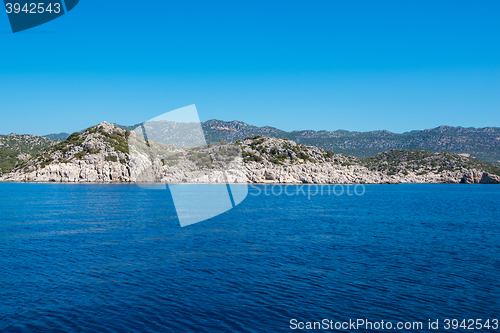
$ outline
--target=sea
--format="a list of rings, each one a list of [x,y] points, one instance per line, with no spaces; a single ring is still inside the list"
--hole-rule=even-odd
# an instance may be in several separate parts
[[[499,332],[500,313],[500,185],[414,184],[349,186],[321,192],[313,185],[252,185],[245,200],[231,210],[202,222],[181,228],[169,190],[151,190],[132,185],[0,183],[0,332],[322,332]]]

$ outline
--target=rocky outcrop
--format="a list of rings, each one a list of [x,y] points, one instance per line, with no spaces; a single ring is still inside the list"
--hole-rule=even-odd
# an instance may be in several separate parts
[[[500,177],[488,173],[481,170],[471,169],[473,170],[468,170],[464,169],[459,171],[444,171],[437,173],[431,173],[424,175],[419,175],[414,173],[410,173],[406,175],[402,175],[392,176],[393,179],[401,183],[451,183],[474,184],[500,184]]]
[[[130,172],[127,166],[116,163],[105,162],[93,163],[90,161],[76,161],[74,162],[49,165],[39,170],[25,173],[13,172],[3,176],[0,180],[6,181],[23,182],[88,182],[92,183],[121,182],[131,182]]]
[[[122,129],[112,124],[104,122],[81,133],[74,133],[65,140],[26,160],[11,172],[1,177],[0,181],[31,182],[132,183],[248,183],[265,184],[269,183],[290,184],[382,184],[405,183],[439,183],[500,184],[500,177],[480,169],[466,168],[467,157],[440,155],[436,153],[392,152],[365,160],[324,150],[316,147],[302,145],[287,139],[263,138],[258,136],[237,141],[231,144],[223,143],[194,148],[176,148],[175,146],[146,141],[136,132]]]
[[[133,182],[128,163],[128,155],[124,148],[126,144],[126,131],[104,122],[87,130],[81,135],[75,132],[65,141],[52,146],[43,152],[24,162],[9,173],[2,176],[0,180],[5,181],[28,182]]]
[[[471,184],[500,184],[500,176],[492,175],[482,171],[483,170],[467,170],[463,172],[462,177],[460,180],[460,183]]]
[[[487,173],[483,173],[480,183],[485,184],[500,184],[500,176],[495,175],[491,175]]]
[[[294,184],[298,183],[317,184],[375,184],[398,183],[398,181],[380,172],[370,171],[365,167],[357,165],[347,166],[342,166],[333,162],[315,163],[308,162],[303,164],[295,165],[277,165],[266,161],[262,163],[252,162],[245,164],[245,173],[249,182],[254,183],[271,183]]]

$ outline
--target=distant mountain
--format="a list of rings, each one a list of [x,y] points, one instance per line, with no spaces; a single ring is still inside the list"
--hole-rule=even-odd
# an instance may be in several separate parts
[[[372,156],[378,153],[394,149],[416,149],[436,152],[445,151],[455,153],[466,153],[481,160],[493,163],[500,164],[500,127],[472,128],[441,126],[433,129],[417,130],[400,134],[387,131],[353,132],[344,130],[330,131],[317,131],[309,130],[288,132],[269,126],[261,127],[253,126],[237,121],[228,122],[217,120],[209,120],[201,124],[208,142],[217,142],[221,140],[232,142],[238,139],[259,135],[265,137],[288,138],[298,143],[317,147],[361,158]]]
[[[258,135],[271,138],[289,138],[290,134],[288,132],[269,126],[260,127],[254,126],[238,121],[233,121],[227,122],[216,119],[202,122],[202,127],[207,141],[212,143],[221,141],[222,140],[229,142],[233,142],[239,139],[243,139],[246,137],[252,137]]]
[[[71,134],[63,132],[61,133],[56,133],[45,135],[43,136],[46,138],[48,138],[52,140],[65,141],[69,136]]]

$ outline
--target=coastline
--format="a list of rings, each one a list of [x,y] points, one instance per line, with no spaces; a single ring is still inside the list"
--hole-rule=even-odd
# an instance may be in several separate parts
[[[118,162],[105,162],[101,164],[81,163],[66,163],[46,166],[45,168],[26,173],[19,171],[11,172],[0,177],[0,182],[15,183],[39,183],[124,184],[224,184],[264,184],[299,185],[304,184],[315,185],[395,184],[405,183],[428,184],[451,184],[455,183],[468,184],[500,184],[500,177],[477,169],[453,171],[432,172],[421,175],[413,173],[389,175],[380,171],[372,171],[362,166],[342,166],[327,162],[319,164],[311,163],[289,166],[278,166],[267,162],[263,163],[249,162],[239,169],[226,171],[209,169],[195,170],[174,166],[165,166],[159,170],[157,181],[152,181],[139,179],[131,172],[131,168]]]
[[[417,184],[434,184],[459,185],[457,186],[466,185],[497,185],[500,183],[468,183],[452,182],[441,181],[437,182],[390,182],[368,183],[312,183],[290,182],[285,183],[275,182],[265,182],[255,183],[251,182],[245,183],[188,183],[190,182],[182,183],[173,183],[175,182],[167,183],[160,183],[146,184],[142,183],[142,185],[219,185],[244,186],[242,185],[253,186],[280,185],[284,186],[315,185],[321,186],[332,185],[394,185]],[[79,181],[75,182],[63,181],[29,181],[7,180],[0,180],[0,184],[57,184],[92,185],[141,185],[141,183],[133,182],[112,182],[114,181],[106,182],[97,182]]]
[[[212,144],[201,147],[179,148],[149,141],[150,149],[154,149],[154,154],[147,149],[140,134],[104,122],[81,133],[74,133],[66,140],[25,161],[10,172],[1,176],[0,181],[38,183],[96,183],[107,184],[130,183],[181,184],[234,184],[238,183],[257,184],[310,184],[325,185],[423,183],[469,183],[500,184],[500,168],[475,159],[445,152],[437,153],[413,150],[388,151],[364,160],[311,146],[307,146],[285,139],[254,137],[231,143]],[[164,130],[166,125],[160,122],[158,130]]]

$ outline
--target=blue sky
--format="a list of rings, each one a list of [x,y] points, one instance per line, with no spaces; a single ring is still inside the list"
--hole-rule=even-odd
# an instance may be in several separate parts
[[[302,1],[170,1],[132,2],[82,0],[75,9],[58,19],[25,32],[11,34],[7,14],[0,14],[0,134],[71,132],[105,121],[129,125],[150,119],[170,110],[196,103],[201,119],[239,120],[255,125],[268,125],[287,130],[315,129],[364,131],[382,129],[398,132],[448,125],[470,127],[500,126],[500,1],[494,1]]]

